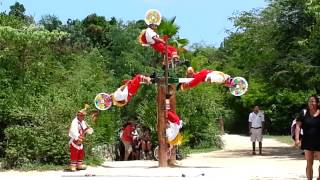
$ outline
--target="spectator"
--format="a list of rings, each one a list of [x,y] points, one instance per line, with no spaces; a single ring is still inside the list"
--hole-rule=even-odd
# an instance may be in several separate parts
[[[264,127],[264,114],[261,110],[260,112],[259,106],[255,106],[253,110],[254,111],[249,114],[249,133],[251,137],[252,145],[252,154],[254,155],[256,154],[255,149],[255,142],[258,141],[259,143],[259,153],[261,156],[262,152],[262,134]]]
[[[124,145],[125,149],[125,153],[124,160],[127,161],[132,151],[133,135],[133,133],[135,129],[135,124],[131,123],[133,122],[129,122],[125,124],[121,138],[121,140]]]
[[[301,145],[301,149],[303,149],[305,153],[305,158],[307,162],[306,169],[306,175],[308,180],[312,180],[313,176],[313,164],[315,156],[319,161],[320,159],[320,143],[319,139],[320,135],[320,116],[319,99],[316,95],[309,97],[308,104],[306,112],[302,110],[296,120],[295,139],[295,143],[296,147]],[[301,128],[303,131],[303,135],[301,139],[300,141],[301,134],[300,136]],[[318,179],[320,179],[320,166],[319,168],[319,172]]]
[[[151,129],[149,127],[143,126],[142,129],[141,138],[141,142],[142,158],[145,159],[151,159],[152,155],[152,151],[151,146],[152,148],[151,137]]]
[[[140,152],[141,140],[139,136],[139,135],[136,130],[135,130],[133,134],[132,150],[131,157],[132,160],[139,160],[140,158]]]

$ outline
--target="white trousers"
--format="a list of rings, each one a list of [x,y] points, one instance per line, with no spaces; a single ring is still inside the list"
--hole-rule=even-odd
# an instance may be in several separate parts
[[[213,71],[208,74],[207,75],[205,80],[206,82],[209,81],[211,83],[224,83],[230,76],[219,71]]]

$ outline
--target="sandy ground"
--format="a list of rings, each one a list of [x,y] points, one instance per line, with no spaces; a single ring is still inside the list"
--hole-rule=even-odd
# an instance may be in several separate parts
[[[54,171],[38,172],[34,171],[26,172],[8,171],[0,173],[0,180],[15,179],[62,179],[66,180],[77,179],[135,179],[143,180],[162,179],[202,179],[219,180],[225,179],[256,180],[292,180],[305,179],[305,161],[299,150],[294,149],[292,146],[270,139],[263,139],[263,155],[251,155],[251,143],[248,136],[230,135],[222,136],[225,146],[223,150],[206,153],[194,154],[187,158],[179,162],[179,166],[175,167],[159,168],[157,161],[119,161],[113,162],[107,161],[102,166],[96,167],[90,167],[84,171],[72,172]],[[315,177],[317,174],[318,162],[315,162],[314,167]]]

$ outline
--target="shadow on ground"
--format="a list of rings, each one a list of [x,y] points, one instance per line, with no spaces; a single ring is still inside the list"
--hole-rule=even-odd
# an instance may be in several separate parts
[[[100,167],[107,168],[144,168],[146,169],[159,168],[159,166],[151,166],[145,165],[147,166],[141,166],[127,165],[119,167],[120,166],[109,166],[103,165]],[[176,165],[169,165],[168,168],[196,168],[207,169],[211,168],[209,169],[216,168],[223,168],[221,167],[204,166],[192,166]]]
[[[217,152],[211,155],[208,155],[208,157],[213,158],[238,158],[247,157],[260,156],[265,157],[280,158],[278,159],[285,158],[294,159],[298,160],[302,160],[304,159],[304,155],[300,154],[303,152],[301,150],[295,149],[292,147],[263,147],[262,155],[252,155],[251,149],[242,149],[232,150],[228,150]],[[256,148],[256,152],[258,153],[258,151]]]

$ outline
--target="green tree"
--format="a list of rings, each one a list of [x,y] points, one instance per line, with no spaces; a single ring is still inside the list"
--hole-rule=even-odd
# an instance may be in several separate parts
[[[23,19],[25,18],[25,13],[26,9],[25,9],[23,4],[21,4],[18,2],[17,1],[14,5],[10,6],[10,8],[9,15],[14,16],[18,18]]]
[[[48,31],[59,30],[61,29],[62,23],[59,19],[59,18],[53,15],[47,15],[43,16],[39,22],[39,24],[44,26]]]

